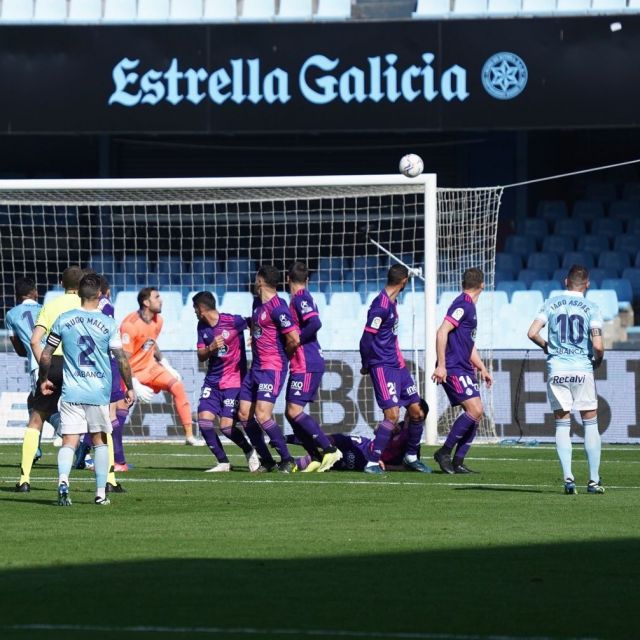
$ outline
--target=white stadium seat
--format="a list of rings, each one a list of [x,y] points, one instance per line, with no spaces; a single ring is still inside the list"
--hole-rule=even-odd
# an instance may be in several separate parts
[[[418,0],[415,12],[411,13],[413,18],[428,17],[440,16],[448,14],[450,11],[450,0]]]
[[[556,7],[556,0],[522,0],[522,11],[526,13],[550,13],[555,11]]]
[[[280,0],[280,4],[279,11],[275,18],[282,20],[309,20],[313,17],[312,4],[312,0]]]
[[[99,22],[102,18],[102,0],[70,0],[68,21],[89,22]]]
[[[223,297],[222,302],[219,302],[220,310],[226,313],[233,314],[237,314],[243,317],[249,317],[252,312],[253,297],[251,293],[247,292],[226,292]]]
[[[575,12],[584,13],[588,11],[591,7],[591,0],[558,0],[557,5],[557,10],[561,12]]]
[[[600,310],[605,321],[612,320],[618,315],[619,308],[617,295],[614,289],[589,289],[586,295],[586,299],[596,304]]]
[[[595,11],[615,11],[627,9],[626,0],[592,0],[592,9]]]
[[[40,22],[61,22],[67,20],[67,4],[66,0],[35,0],[34,20]]]
[[[351,0],[318,0],[318,8],[315,17],[316,19],[337,20],[343,20],[351,17]]]
[[[483,14],[487,12],[487,0],[454,0],[454,13],[475,14]]]
[[[522,4],[521,0],[488,0],[488,12],[494,14],[498,13],[511,15],[521,12]]]
[[[2,21],[18,21],[23,22],[32,20],[34,11],[33,4],[33,0],[3,0],[2,5]]]
[[[138,290],[134,291],[122,291],[117,294],[114,303],[114,316],[117,324],[120,325],[123,319],[130,313],[138,309],[139,308],[137,300]]]
[[[182,294],[176,291],[162,291],[161,289],[160,294],[163,302],[162,311],[162,316],[165,323],[178,323],[184,304],[183,306]]]
[[[263,21],[273,19],[275,12],[275,0],[244,0],[242,14],[238,17],[242,20],[253,21]]]
[[[236,0],[205,0],[204,7],[203,18],[208,21],[233,21],[237,19],[237,5]]]
[[[201,21],[203,14],[203,4],[202,0],[171,0],[169,19],[173,21]]]
[[[104,7],[103,21],[108,22],[131,22],[135,20],[137,16],[137,9],[136,0],[105,0]]]
[[[169,18],[169,14],[170,4],[169,0],[138,0],[138,12],[137,17],[139,21],[152,21],[156,22],[167,21]]]

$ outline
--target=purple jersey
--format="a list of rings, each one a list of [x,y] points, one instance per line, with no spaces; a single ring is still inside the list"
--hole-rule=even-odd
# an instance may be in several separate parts
[[[467,293],[462,293],[451,304],[445,317],[455,328],[448,335],[446,351],[446,366],[447,370],[474,372],[474,368],[470,361],[471,354],[473,350],[476,336],[477,323],[476,308],[472,299]]]
[[[107,296],[101,295],[99,301],[98,307],[103,313],[109,317],[114,318],[115,312],[114,308],[110,300]]]
[[[331,438],[336,447],[343,453],[343,458],[333,467],[337,470],[350,471],[363,471],[370,458],[370,453],[373,447],[373,440],[367,437],[343,434],[333,434]],[[408,429],[401,429],[398,433],[394,434],[384,451],[380,459],[386,464],[395,466],[401,465],[407,448],[408,434]]]
[[[115,359],[111,354],[110,361],[112,376],[112,388],[110,402],[116,402],[124,398],[125,394],[123,388],[119,367]],[[114,318],[115,310],[110,300],[107,296],[101,295],[99,301],[98,307],[102,313],[109,317]]]
[[[374,335],[368,366],[384,366],[390,368],[402,368],[406,365],[400,350],[397,334],[399,321],[396,302],[391,300],[384,289],[373,301],[368,311],[367,322],[364,331]]]
[[[296,329],[288,307],[283,299],[276,295],[269,301],[262,303],[258,297],[255,301],[252,316],[252,351],[253,357],[252,368],[256,370],[286,371],[287,367],[287,358],[282,339],[284,335]]]
[[[207,347],[214,342],[217,336],[222,336],[225,345],[209,358],[207,373],[205,379],[205,386],[212,386],[217,385],[219,389],[239,388],[247,369],[246,356],[244,342],[244,330],[248,327],[245,319],[238,315],[220,313],[218,321],[215,326],[211,326],[205,321],[199,321],[197,328],[197,348],[199,349]]]
[[[314,333],[309,340],[302,344],[295,352],[291,360],[290,367],[291,373],[324,372],[324,361],[321,349],[317,339],[317,334]],[[300,289],[291,299],[289,307],[294,324],[300,334],[304,328],[309,322],[310,319],[319,316],[317,307],[310,293],[305,289]]]

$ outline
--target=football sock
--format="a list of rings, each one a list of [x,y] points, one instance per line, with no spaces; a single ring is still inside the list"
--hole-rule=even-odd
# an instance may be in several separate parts
[[[287,437],[286,439],[287,443],[302,445],[309,455],[314,459],[320,460],[320,457],[316,443],[311,435],[306,431],[302,427],[297,421],[289,418],[286,418],[291,426],[294,433],[294,438]]]
[[[464,437],[468,430],[476,424],[476,421],[468,414],[466,412],[462,412],[454,422],[442,448],[443,451],[450,454],[460,440]]]
[[[570,432],[570,418],[565,419],[556,419],[556,448],[562,469],[564,479],[573,479],[572,468],[572,446]]]
[[[395,424],[386,419],[379,423],[376,429],[374,438],[371,449],[368,456],[368,461],[378,463],[383,452],[387,447],[391,439]]]
[[[310,463],[311,463],[312,459],[310,455],[305,455],[307,456],[300,457],[295,459],[295,463],[298,469],[298,470],[302,471],[307,468]]]
[[[106,485],[108,472],[110,467],[110,458],[108,445],[101,444],[94,447],[94,466],[96,481],[96,496],[104,497],[104,493]],[[102,490],[102,495],[98,492]]]
[[[590,480],[597,483],[600,479],[599,474],[599,470],[601,455],[601,437],[598,428],[598,417],[583,420],[583,424],[585,432],[584,441],[584,447],[588,462],[589,470]]]
[[[249,440],[258,454],[262,462],[267,465],[273,465],[275,462],[265,442],[263,432],[256,420],[253,418],[246,422],[241,421],[240,424],[242,425]]]
[[[234,425],[229,427],[230,426],[221,427],[221,432],[229,439],[235,444],[240,447],[244,454],[249,454],[253,448],[243,433]]]
[[[114,486],[118,485],[115,477],[114,468],[114,453],[113,440],[111,434],[106,434],[107,441],[108,457],[108,470],[107,481]],[[94,449],[94,459],[95,457],[95,447]]]
[[[24,435],[22,447],[21,472],[19,483],[30,482],[30,475],[33,464],[33,461],[37,451],[40,435],[40,431],[32,428],[27,428]]]
[[[171,386],[169,390],[174,397],[174,404],[185,433],[185,437],[189,438],[193,436],[192,419],[191,409],[184,385],[181,381],[176,381]]]
[[[286,461],[292,459],[291,455],[288,449],[283,433],[273,418],[271,418],[263,422],[257,421],[268,436],[271,442],[280,456],[282,461]]]
[[[413,456],[417,457],[424,430],[424,421],[416,421],[410,420],[408,424],[408,435],[406,449],[406,456]]]
[[[112,434],[114,445],[114,461],[120,464],[126,464],[126,457],[124,452],[123,439],[123,430],[128,414],[128,410],[124,409],[116,409],[116,413],[117,425],[113,424],[113,430]]]
[[[328,437],[322,430],[317,421],[311,416],[301,411],[293,420],[301,429],[311,437],[313,442],[314,442],[321,448],[323,452],[334,449]]]
[[[215,429],[213,420],[203,419],[198,419],[198,425],[202,436],[211,452],[220,463],[228,463],[229,461],[223,449],[218,435]]]
[[[63,482],[69,484],[69,478],[74,458],[75,448],[68,445],[64,445],[59,449],[58,456],[58,465],[59,485]]]
[[[468,416],[473,422],[458,442],[455,454],[455,459],[458,460],[458,464],[461,464],[467,454],[476,435],[479,422]]]

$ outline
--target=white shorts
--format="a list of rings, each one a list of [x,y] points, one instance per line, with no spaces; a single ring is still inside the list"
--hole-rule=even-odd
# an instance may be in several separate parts
[[[572,411],[570,410],[587,411],[597,409],[597,397],[593,372],[561,372],[548,375],[547,390],[549,400],[552,410]]]
[[[109,412],[109,405],[93,405],[77,403],[70,403],[60,399],[59,410],[60,408],[61,426],[60,431],[61,435],[74,435],[88,433],[98,433],[103,432],[107,434],[112,433],[112,427]]]

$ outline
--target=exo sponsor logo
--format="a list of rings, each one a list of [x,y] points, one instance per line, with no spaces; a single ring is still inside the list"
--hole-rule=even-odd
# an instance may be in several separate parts
[[[229,398],[225,398],[223,403],[225,407],[235,408],[239,404],[237,399]]]
[[[260,383],[259,386],[259,392],[272,392],[274,388],[272,383]]]
[[[410,386],[405,389],[405,393],[408,395],[412,395],[417,394],[417,387],[415,384]]]
[[[585,382],[586,376],[584,375],[568,375],[560,376],[556,375],[551,377],[551,383],[553,384],[574,383],[581,384]]]
[[[293,389],[302,390],[303,388],[303,382],[301,381],[292,380],[290,384],[290,388]]]

